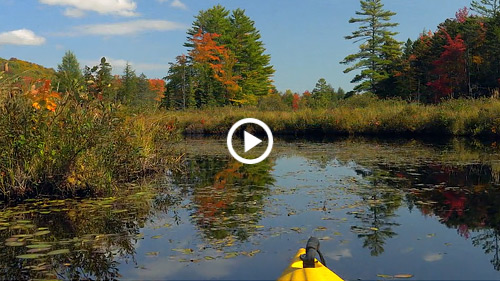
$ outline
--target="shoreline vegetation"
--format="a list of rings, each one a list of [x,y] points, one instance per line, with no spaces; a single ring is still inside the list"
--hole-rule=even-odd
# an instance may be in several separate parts
[[[256,118],[261,120],[269,126],[275,135],[315,135],[319,136],[352,135],[364,135],[400,137],[429,136],[500,137],[500,100],[488,98],[471,100],[467,99],[450,100],[436,105],[430,105],[411,103],[399,100],[382,100],[375,97],[354,97],[331,108],[317,109],[306,108],[295,111],[265,110],[255,107],[246,107],[240,108],[228,107],[220,108],[162,112],[163,118],[170,126],[175,126],[176,130],[185,135],[225,135],[231,126],[237,121],[244,118]]]

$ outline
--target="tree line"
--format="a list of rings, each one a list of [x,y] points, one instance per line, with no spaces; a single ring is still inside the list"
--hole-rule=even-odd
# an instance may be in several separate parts
[[[142,73],[139,76],[128,62],[126,65],[122,75],[112,75],[112,65],[103,57],[98,65],[90,67],[86,66],[82,69],[75,54],[68,50],[63,57],[61,62],[57,67],[55,83],[52,83],[57,92],[65,93],[69,93],[79,102],[86,100],[93,99],[106,100],[116,104],[118,103],[130,105],[133,104],[137,105],[154,101],[155,100],[160,101],[164,94],[165,90],[165,81],[161,79],[148,79],[146,75]]]
[[[358,24],[359,28],[344,38],[360,43],[358,52],[348,56],[340,63],[348,65],[344,72],[359,71],[351,82],[355,84],[354,93],[372,93],[382,98],[399,97],[409,101],[436,103],[446,99],[463,97],[470,98],[489,96],[498,96],[500,80],[500,0],[473,0],[470,8],[464,7],[457,12],[455,18],[448,19],[439,25],[436,31],[425,31],[415,40],[408,39],[404,44],[393,37],[399,33],[392,31],[398,24],[390,21],[395,12],[385,10],[381,0],[360,0],[361,10],[356,12],[357,17],[350,18],[350,23]]]

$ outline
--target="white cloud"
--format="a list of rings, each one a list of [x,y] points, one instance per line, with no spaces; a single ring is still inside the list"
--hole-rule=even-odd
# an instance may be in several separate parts
[[[83,17],[84,11],[91,11],[96,12],[100,14],[107,14],[123,16],[136,16],[137,14],[135,11],[138,5],[132,0],[64,0],[39,0],[39,2],[44,4],[51,5],[56,5],[69,7],[64,14],[71,17],[74,17],[74,15],[79,15]]]
[[[332,252],[328,252],[324,255],[326,256],[333,260],[338,261],[343,258],[352,258],[352,254],[350,249],[340,249]]]
[[[186,10],[187,10],[187,6],[179,0],[174,0],[170,5],[170,6],[181,9]]]
[[[79,26],[75,27],[75,32],[70,33],[66,33],[63,35],[71,35],[71,36],[84,34],[89,35],[126,35],[135,34],[146,31],[164,31],[184,29],[187,28],[184,24],[163,20],[135,20],[137,21],[122,22],[118,23],[102,24],[96,24]]]
[[[79,9],[72,8],[68,8],[64,11],[64,15],[68,17],[79,18],[83,17],[85,15],[84,11],[83,11]]]
[[[37,36],[33,31],[26,29],[21,29],[17,30],[0,33],[0,45],[41,45],[45,43],[46,39],[40,36]]]
[[[177,8],[185,10],[187,10],[187,6],[180,0],[173,0],[170,4],[171,7]],[[157,0],[157,2],[162,3],[166,3],[170,1],[168,0]]]

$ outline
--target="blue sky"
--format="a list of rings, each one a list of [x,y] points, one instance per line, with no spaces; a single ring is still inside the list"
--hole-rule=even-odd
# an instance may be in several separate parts
[[[101,57],[105,56],[112,62],[115,74],[120,74],[126,61],[130,62],[138,73],[144,72],[149,78],[164,77],[168,69],[168,65],[176,56],[187,52],[182,46],[186,39],[186,30],[191,24],[198,11],[220,4],[229,9],[242,8],[255,22],[256,27],[261,31],[262,38],[276,71],[274,78],[278,90],[291,89],[298,92],[312,89],[321,76],[334,86],[349,90],[353,87],[349,82],[355,73],[343,74],[344,65],[338,64],[345,56],[356,51],[358,46],[343,38],[355,29],[356,25],[347,22],[359,8],[359,0],[281,0],[223,0],[219,1],[201,0],[0,0],[0,57],[7,58],[14,57],[55,68],[66,50],[74,51],[82,65],[96,65]],[[401,41],[416,37],[425,29],[435,30],[438,23],[454,16],[458,9],[470,5],[470,0],[384,0],[385,8],[397,13],[392,20],[401,24],[395,30],[401,33],[396,38]]]

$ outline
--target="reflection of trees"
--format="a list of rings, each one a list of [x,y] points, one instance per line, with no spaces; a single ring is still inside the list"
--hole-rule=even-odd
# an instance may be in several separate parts
[[[474,246],[482,248],[486,254],[493,255],[491,262],[495,269],[500,271],[500,250],[498,241],[500,233],[500,209],[497,208],[500,201],[500,192],[495,184],[497,180],[497,173],[493,167],[484,164],[446,165],[432,163],[425,166],[413,167],[411,172],[406,172],[403,166],[399,169],[393,168],[391,173],[412,182],[413,187],[406,197],[411,206],[417,206],[424,215],[434,215],[439,217],[440,222],[450,228],[456,229],[458,234],[467,239],[471,237],[471,232],[480,232],[472,237],[472,242]],[[418,183],[419,188],[415,187]]]
[[[386,240],[397,235],[392,228],[400,224],[394,222],[395,212],[401,205],[402,199],[402,195],[399,190],[379,184],[378,175],[376,172],[368,178],[372,180],[372,185],[362,188],[359,193],[367,207],[364,212],[358,212],[354,215],[362,222],[362,227],[354,226],[350,229],[358,234],[358,238],[364,239],[363,247],[369,249],[372,256],[380,256],[384,251],[384,247]]]
[[[495,270],[500,271],[500,259],[499,254],[500,250],[499,243],[500,233],[499,235],[499,230],[495,229],[487,229],[481,231],[482,233],[472,238],[472,242],[475,247],[480,247],[484,250],[486,254],[494,254],[490,262],[494,266]]]
[[[0,221],[10,226],[0,232],[0,240],[5,241],[14,240],[24,245],[14,247],[5,245],[0,246],[0,275],[12,280],[22,280],[38,278],[44,279],[53,278],[68,280],[90,279],[111,280],[119,278],[118,265],[116,258],[134,259],[136,237],[151,210],[150,201],[142,196],[130,195],[120,199],[110,198],[102,200],[54,200],[50,201],[44,200],[30,204],[23,204],[0,213]],[[27,254],[31,249],[24,246],[38,243],[51,245],[50,249],[45,250],[40,253],[61,249],[68,249],[70,253],[50,256],[43,256],[33,259],[20,259],[15,256]],[[47,227],[50,233],[40,236],[35,235],[39,227]]]
[[[246,240],[253,229],[255,225],[260,219],[263,207],[263,200],[269,191],[268,185],[273,183],[274,179],[270,174],[272,163],[269,159],[254,165],[244,165],[235,161],[227,162],[227,160],[215,157],[193,158],[186,163],[187,172],[177,177],[175,183],[180,184],[190,183],[194,186],[192,202],[194,203],[194,211],[191,216],[208,238],[221,239],[234,235],[240,240]]]

